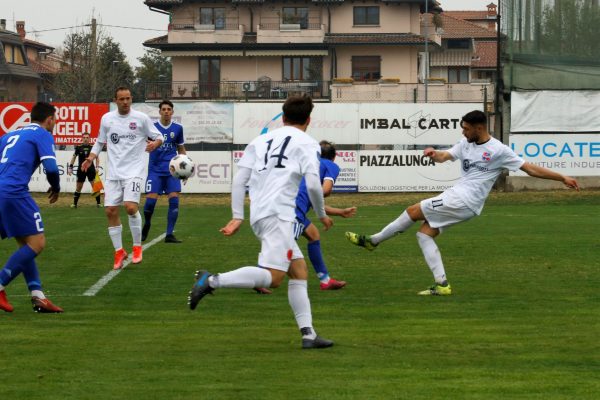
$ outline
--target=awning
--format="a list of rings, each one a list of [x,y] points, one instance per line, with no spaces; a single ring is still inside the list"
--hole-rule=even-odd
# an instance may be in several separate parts
[[[162,55],[166,57],[198,57],[221,56],[225,57],[230,56],[244,56],[243,51],[239,50],[209,50],[203,51],[197,50],[190,50],[188,51],[184,50],[180,51],[174,50],[168,50],[166,51],[162,51]]]
[[[245,52],[246,56],[328,56],[328,50],[321,50],[291,49],[289,50],[249,50]]]

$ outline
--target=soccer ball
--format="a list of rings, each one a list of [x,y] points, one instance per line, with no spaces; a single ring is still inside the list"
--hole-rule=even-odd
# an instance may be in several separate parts
[[[193,175],[195,168],[193,161],[185,154],[179,154],[172,158],[169,164],[169,170],[172,176],[178,179],[186,179]]]

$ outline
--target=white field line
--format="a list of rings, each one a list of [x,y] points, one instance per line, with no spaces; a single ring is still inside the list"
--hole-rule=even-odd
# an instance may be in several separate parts
[[[112,270],[109,272],[99,280],[85,292],[84,291],[83,296],[94,296],[115,277],[124,269],[128,266],[131,262],[132,255],[129,255],[127,259],[125,260],[121,269],[116,270]],[[161,241],[165,238],[166,234],[164,233],[159,236],[151,241],[143,245],[142,247],[144,251],[148,248]]]

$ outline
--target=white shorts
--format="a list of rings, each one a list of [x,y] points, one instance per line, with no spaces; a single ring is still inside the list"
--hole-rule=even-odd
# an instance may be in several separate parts
[[[271,216],[262,219],[253,224],[252,229],[261,242],[261,251],[258,257],[258,266],[279,270],[286,272],[288,271],[291,260],[299,259],[304,257],[294,238],[293,225],[293,221],[284,221],[275,216]]]
[[[437,228],[441,230],[472,218],[477,215],[452,191],[446,191],[435,197],[422,200],[420,204],[423,213],[427,221],[432,228]]]
[[[105,198],[104,203],[105,207],[110,206],[118,206],[123,204],[123,202],[133,202],[139,204],[143,185],[144,179],[140,177],[136,177],[125,180],[106,180],[104,183]]]

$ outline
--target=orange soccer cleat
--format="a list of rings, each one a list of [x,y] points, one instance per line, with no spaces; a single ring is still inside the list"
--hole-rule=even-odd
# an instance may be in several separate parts
[[[132,261],[134,264],[137,264],[142,262],[142,246],[133,246],[133,251],[132,249],[133,254]]]
[[[33,296],[31,300],[34,312],[41,313],[62,313],[63,309],[55,305],[47,298],[43,299]]]
[[[0,309],[5,311],[6,312],[13,312],[14,309],[12,305],[8,302],[5,291],[1,289],[0,294]]]
[[[128,255],[125,250],[121,248],[121,249],[115,251],[114,258],[114,262],[113,269],[116,270],[123,268],[123,264]]]

